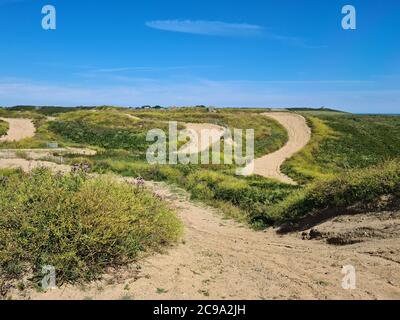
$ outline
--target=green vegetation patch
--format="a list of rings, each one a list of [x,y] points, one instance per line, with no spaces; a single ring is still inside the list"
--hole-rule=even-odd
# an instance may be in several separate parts
[[[141,187],[117,181],[111,177],[88,178],[82,174],[54,175],[45,169],[37,169],[28,175],[18,171],[0,171],[0,282],[1,286],[26,274],[39,281],[42,277],[41,272],[43,266],[50,265],[55,267],[57,275],[57,283],[89,281],[98,278],[107,268],[123,265],[133,261],[140,251],[157,250],[176,241],[181,234],[182,226],[174,212],[158,197]]]
[[[288,139],[288,135],[285,129],[279,123],[272,119],[258,114],[251,113],[252,109],[248,110],[244,109],[217,109],[210,113],[206,108],[183,108],[185,109],[159,110],[150,110],[130,111],[131,114],[144,120],[171,121],[177,121],[183,123],[209,123],[214,124],[231,129],[254,129],[254,140],[255,156],[259,157],[277,150],[284,146]],[[259,110],[264,112],[267,110],[261,109]]]
[[[308,214],[313,213],[317,213],[326,209],[330,209],[345,208],[359,203],[365,206],[376,202],[380,196],[390,196],[400,197],[400,160],[393,160],[380,165],[365,169],[351,170],[324,181],[317,181],[298,191],[288,196],[285,200],[270,208],[268,214],[271,219],[278,223],[298,220]]]
[[[125,160],[118,161],[109,159],[97,160],[92,159],[93,163],[93,170],[99,173],[103,173],[112,172],[123,176],[134,177],[142,177],[146,180],[161,181],[165,181],[179,186],[187,190],[191,195],[192,199],[196,200],[200,200],[215,207],[222,209],[226,216],[234,218],[239,221],[247,223],[256,228],[261,228],[273,222],[269,219],[266,211],[268,207],[281,201],[293,192],[298,190],[299,187],[285,184],[255,176],[249,177],[234,176],[232,168],[228,166],[202,166],[180,165],[173,166],[165,165],[158,165],[150,166],[146,163],[136,162]]]
[[[317,113],[307,113],[309,123],[313,131],[312,139],[308,146],[291,159],[284,164],[284,172],[298,181],[305,183],[315,179],[324,179],[350,169],[365,168],[393,159],[400,157],[400,117],[390,116],[370,116],[339,114],[321,115]]]
[[[50,122],[48,125],[49,130],[67,140],[76,143],[99,147],[107,149],[123,149],[128,150],[135,154],[145,158],[145,154],[151,143],[146,141],[146,137],[149,130],[156,129],[161,129],[168,133],[168,127],[166,123],[151,121],[143,121],[131,118],[123,112],[112,111],[81,111],[64,114],[55,121]]]
[[[6,135],[9,129],[9,124],[7,122],[0,120],[0,137]]]

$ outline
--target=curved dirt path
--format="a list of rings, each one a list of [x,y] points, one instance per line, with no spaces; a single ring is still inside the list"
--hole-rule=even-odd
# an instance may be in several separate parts
[[[18,159],[12,158],[10,159],[0,159],[0,169],[10,168],[15,169],[21,169],[25,172],[29,172],[36,168],[43,167],[48,168],[55,172],[67,173],[71,171],[71,166],[65,165],[59,165],[55,163],[46,161],[34,160]]]
[[[272,178],[288,184],[297,184],[292,179],[282,173],[280,169],[282,164],[288,159],[305,147],[311,139],[311,130],[307,125],[305,118],[298,114],[286,112],[269,112],[262,115],[272,118],[281,124],[288,131],[288,141],[286,145],[277,151],[254,160],[253,162],[246,167],[243,171],[245,175],[256,174],[268,178]]]
[[[399,238],[371,239],[367,242],[346,246],[331,246],[322,241],[301,240],[301,233],[278,235],[272,228],[262,232],[256,232],[244,226],[229,220],[222,219],[221,213],[214,209],[188,200],[188,195],[182,190],[170,187],[162,183],[147,183],[147,187],[170,203],[171,207],[175,208],[185,227],[185,234],[181,243],[161,254],[142,257],[138,263],[124,269],[112,270],[100,281],[84,286],[66,286],[43,293],[30,289],[21,292],[14,288],[10,292],[12,298],[17,299],[63,300],[76,299],[220,299],[400,299],[400,283],[399,260],[383,257],[381,253],[386,250],[390,252],[400,252]],[[344,265],[352,265],[356,268],[357,286],[356,290],[346,290],[342,288],[343,275],[341,271]],[[56,171],[64,171],[65,166],[51,164],[51,168]],[[344,217],[342,225],[349,226],[349,218]],[[14,160],[9,165],[13,166],[21,163]],[[125,181],[133,180],[128,178],[118,178]],[[40,161],[35,166],[44,165]]]
[[[185,234],[182,242],[165,253],[146,257],[137,264],[123,270],[117,270],[106,275],[103,280],[84,287],[78,286],[66,286],[43,293],[32,290],[20,291],[16,289],[10,292],[13,298],[26,299],[221,299],[400,299],[400,275],[396,252],[400,252],[400,243],[398,238],[372,239],[368,242],[345,246],[330,246],[322,241],[302,241],[299,233],[279,235],[272,229],[262,232],[256,232],[229,220],[224,220],[218,211],[202,204],[190,202],[184,191],[173,189],[163,184],[149,183],[148,186],[170,203],[177,211],[185,226]],[[30,161],[22,159],[1,159],[0,168],[21,167],[27,171],[40,166],[48,167],[55,171],[68,172],[70,167],[43,161]],[[356,268],[357,290],[344,290],[341,285],[344,276],[341,272],[343,265],[352,265]],[[302,121],[287,114],[282,115],[272,114],[282,121],[286,118],[288,127],[295,122],[301,126]],[[293,129],[288,135],[296,136],[297,130]],[[349,226],[348,218],[344,218],[343,225]],[[381,253],[387,251],[388,257]],[[304,144],[303,139],[297,145]]]
[[[162,184],[153,184],[149,186],[174,206],[185,225],[185,235],[182,243],[170,249],[167,253],[146,257],[138,264],[122,270],[116,270],[106,275],[104,280],[83,287],[75,286],[67,286],[44,293],[39,293],[33,290],[20,294],[16,289],[14,298],[47,299],[168,299],[178,300],[185,299],[400,299],[400,275],[397,262],[386,260],[370,254],[370,246],[363,244],[336,247],[328,245],[320,241],[302,241],[300,234],[296,234],[280,236],[272,229],[262,232],[256,232],[229,220],[223,220],[217,211],[197,203],[190,202],[182,191],[177,192]],[[357,290],[343,290],[342,285],[343,274],[341,272],[343,265],[354,265],[357,273]],[[396,250],[400,250],[400,245],[396,239],[392,239],[389,244],[386,239],[374,244],[375,249],[383,246]]]
[[[33,120],[25,119],[18,119],[0,118],[0,119],[9,123],[9,129],[8,134],[0,138],[0,142],[6,141],[8,142],[19,141],[28,138],[33,137],[35,134],[36,130],[32,121]]]
[[[225,128],[218,125],[206,123],[185,123],[186,130],[184,130],[191,138],[189,143],[179,150],[182,153],[187,153],[191,154],[195,153],[199,153],[206,150],[214,144],[218,142],[223,136],[225,132]],[[208,139],[206,138],[207,136],[202,133],[208,132]]]

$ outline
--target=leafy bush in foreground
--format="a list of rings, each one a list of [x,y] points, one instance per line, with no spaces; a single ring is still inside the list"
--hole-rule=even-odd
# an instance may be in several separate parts
[[[380,196],[389,195],[400,197],[400,160],[393,160],[375,167],[343,173],[334,178],[324,181],[318,181],[291,195],[286,199],[277,205],[270,208],[268,215],[274,220],[279,223],[290,221],[294,221],[310,213],[317,212],[325,209],[338,208],[343,208],[360,203],[366,205],[375,202]]]
[[[0,174],[0,282],[19,278],[25,273],[40,277],[43,265],[52,265],[56,268],[58,285],[63,282],[88,281],[95,279],[109,267],[129,263],[137,257],[138,252],[150,249],[156,250],[177,240],[181,231],[181,223],[170,208],[150,192],[129,184],[116,181],[109,177],[88,179],[81,175],[55,175],[44,169],[39,169],[30,174],[5,172]]]
[[[8,132],[9,126],[7,122],[0,120],[0,137],[4,135]]]
[[[261,228],[270,222],[266,217],[266,208],[281,201],[300,187],[285,184],[255,176],[251,177],[240,177],[224,172],[211,170],[212,166],[208,169],[200,166],[187,166],[183,165],[173,166],[161,165],[150,166],[145,163],[127,161],[98,160],[94,162],[93,170],[98,173],[103,173],[112,172],[124,176],[136,177],[140,176],[147,180],[162,181],[166,181],[170,183],[176,184],[185,189],[191,194],[192,199],[201,200],[212,206],[222,209],[226,216],[232,217],[242,222],[246,222],[257,228]]]

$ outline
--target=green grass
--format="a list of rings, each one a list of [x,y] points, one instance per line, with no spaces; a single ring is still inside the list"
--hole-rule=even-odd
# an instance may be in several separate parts
[[[256,228],[260,228],[270,223],[266,218],[267,216],[265,211],[267,206],[275,204],[284,199],[290,194],[298,189],[298,187],[279,183],[274,181],[255,176],[251,177],[246,177],[234,176],[230,167],[226,167],[224,172],[220,166],[201,166],[179,165],[175,166],[161,165],[150,166],[144,162],[134,162],[127,160],[103,159],[97,161],[95,157],[88,160],[92,162],[94,171],[100,173],[105,173],[112,172],[122,176],[133,177],[142,177],[147,180],[160,181],[165,181],[182,187],[190,193],[193,200],[200,200],[215,207],[222,209],[226,216],[251,225]],[[76,161],[71,158],[70,163]]]
[[[306,183],[316,179],[324,179],[340,173],[347,170],[366,168],[393,159],[400,157],[400,117],[392,116],[364,116],[332,113],[323,115],[316,113],[305,113],[313,131],[312,139],[308,146],[295,156],[287,161],[284,166],[284,172],[298,181],[302,183]]]
[[[175,214],[166,204],[150,192],[132,185],[116,181],[110,177],[88,178],[81,174],[65,175],[54,175],[44,169],[38,169],[29,174],[11,170],[0,171],[0,284],[4,285],[9,281],[19,279],[26,274],[31,276],[34,281],[39,281],[42,277],[41,272],[43,265],[53,265],[57,271],[57,284],[95,280],[110,267],[115,267],[129,263],[137,258],[138,252],[158,250],[178,240],[183,226]]]
[[[136,120],[129,117],[124,113],[116,110],[100,110],[96,111],[80,111],[63,114],[55,121],[51,121],[48,125],[48,130],[70,143],[99,147],[110,150],[113,149],[123,149],[129,151],[138,158],[145,159],[146,152],[151,143],[146,141],[147,132],[152,129],[158,128],[168,133],[168,127],[166,123],[154,121],[146,121]]]
[[[316,178],[321,179],[329,177],[331,172],[325,167],[317,164],[316,157],[320,153],[321,144],[325,141],[329,139],[334,142],[338,142],[338,136],[331,128],[326,125],[324,121],[316,117],[308,117],[307,122],[312,131],[312,138],[308,145],[293,157],[287,160],[282,167],[282,171],[296,181],[304,184]]]
[[[287,142],[287,134],[283,127],[273,120],[259,114],[271,109],[217,109],[210,112],[207,108],[197,107],[162,110],[157,109],[139,110],[104,107],[100,107],[93,110],[74,109],[74,111],[55,108],[0,110],[9,114],[34,118],[37,126],[37,136],[14,145],[19,146],[41,146],[47,141],[58,141],[61,146],[93,146],[100,152],[95,156],[82,159],[72,156],[66,158],[69,163],[86,161],[91,163],[95,172],[102,173],[112,172],[125,176],[136,177],[141,176],[147,180],[166,181],[180,186],[189,191],[193,198],[222,209],[229,216],[257,227],[261,227],[281,221],[275,208],[272,215],[270,210],[302,194],[316,183],[330,181],[336,177],[358,170],[368,172],[369,168],[386,161],[400,158],[400,117],[382,116],[361,116],[328,109],[289,109],[305,116],[313,132],[311,141],[305,148],[284,164],[283,171],[302,185],[294,187],[259,177],[235,177],[235,167],[231,165],[159,165],[152,166],[145,162],[145,153],[149,144],[145,141],[146,131],[156,128],[167,130],[168,121],[178,121],[179,128],[183,128],[183,122],[210,123],[229,128],[248,129],[255,129],[255,153],[256,157],[272,152],[282,147]],[[57,120],[47,123],[43,120],[43,114],[57,115]],[[293,214],[293,220],[301,215]],[[282,217],[291,217],[282,213]]]
[[[9,124],[7,122],[0,120],[0,137],[7,134],[7,133],[9,129]]]
[[[222,209],[228,217],[229,216],[258,228],[275,223],[279,220],[276,215],[271,216],[269,209],[299,193],[304,188],[290,186],[259,177],[238,177],[234,175],[234,166],[193,166],[151,166],[132,157],[127,150],[125,154],[119,151],[113,153],[107,151],[91,159],[97,172],[114,172],[125,176],[142,177],[149,180],[165,181],[179,185],[189,191],[193,198]],[[325,181],[351,169],[366,168],[386,160],[398,158],[400,153],[399,117],[356,116],[327,110],[301,110],[313,131],[311,143],[294,157],[286,162],[283,171],[305,186],[316,180]],[[226,127],[247,128],[256,128],[256,154],[260,155],[271,152],[279,148],[285,143],[287,136],[281,132],[282,128],[276,123],[249,111],[224,109],[212,114],[203,108],[194,108],[165,111],[150,110],[128,111],[144,121],[165,121],[173,119],[179,121],[215,123]]]
[[[267,204],[275,203],[292,191],[292,187],[259,178],[240,178],[234,176],[235,167],[227,165],[208,165],[170,166],[166,165],[150,166],[144,160],[144,153],[148,145],[136,140],[131,136],[122,134],[126,130],[136,130],[139,134],[155,127],[161,128],[169,121],[178,121],[183,129],[182,122],[205,123],[211,123],[230,128],[255,129],[255,152],[257,157],[281,148],[287,142],[287,133],[278,123],[271,119],[254,114],[245,110],[238,110],[234,113],[230,113],[223,110],[211,113],[204,108],[189,108],[173,110],[122,110],[81,111],[61,115],[56,122],[50,123],[50,130],[67,139],[84,144],[97,145],[103,147],[104,151],[89,159],[95,171],[101,173],[113,172],[125,176],[136,177],[140,176],[148,180],[165,181],[176,184],[186,189],[192,194],[192,198],[200,200],[222,209],[229,216],[244,222],[249,222],[254,225],[259,223],[259,218],[264,216],[262,209]],[[140,120],[129,118],[126,114],[139,118]],[[117,129],[121,134],[114,136]],[[65,128],[56,127],[65,125]],[[74,161],[72,157],[70,164]],[[196,179],[200,179],[196,184]]]
[[[276,205],[272,206],[268,209],[268,217],[277,224],[296,221],[308,214],[317,213],[323,210],[330,209],[344,209],[350,206],[359,204],[363,206],[378,203],[379,197],[388,195],[400,197],[400,160],[398,159],[365,169],[349,170],[327,180],[320,180],[310,184],[306,187],[290,195],[284,200]]]
[[[261,156],[279,149],[287,142],[288,136],[286,130],[278,123],[272,119],[252,113],[251,110],[238,109],[234,112],[229,112],[225,109],[218,110],[214,113],[210,113],[204,108],[184,108],[186,109],[168,110],[161,111],[155,110],[148,110],[130,111],[131,114],[145,120],[170,121],[172,120],[180,122],[195,123],[210,123],[231,129],[254,129],[255,133],[255,153],[256,157]],[[261,110],[265,112],[267,110]]]

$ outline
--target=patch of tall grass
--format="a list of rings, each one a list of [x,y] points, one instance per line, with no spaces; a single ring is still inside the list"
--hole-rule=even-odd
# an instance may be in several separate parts
[[[226,216],[232,217],[242,222],[246,222],[255,227],[261,227],[271,223],[267,219],[266,208],[271,205],[279,202],[298,189],[299,187],[284,184],[259,177],[242,177],[234,176],[228,168],[224,173],[219,166],[214,167],[182,165],[171,166],[167,165],[155,165],[151,166],[143,162],[115,161],[117,160],[103,159],[105,160],[93,161],[93,169],[95,172],[102,173],[112,172],[123,176],[134,177],[141,177],[147,180],[164,181],[177,185],[185,189],[190,193],[193,200],[200,200],[215,207],[222,209]]]
[[[308,214],[317,213],[323,210],[330,209],[343,209],[350,206],[360,204],[364,206],[376,203],[379,197],[388,195],[400,197],[400,160],[394,160],[382,164],[365,169],[349,170],[326,180],[320,180],[310,184],[304,188],[290,195],[284,200],[276,205],[272,206],[268,209],[268,217],[276,223],[291,222],[303,217]]]
[[[400,157],[400,116],[382,116],[356,115],[332,113],[321,113],[310,112],[305,114],[313,131],[312,139],[308,146],[284,164],[284,172],[301,183],[306,183],[316,179],[325,179],[350,169],[365,168]]]
[[[9,129],[9,124],[7,122],[0,120],[0,137],[7,134],[7,133]]]
[[[135,260],[139,252],[144,251],[160,250],[163,246],[176,242],[181,233],[182,226],[175,214],[164,202],[147,190],[124,182],[120,182],[111,177],[103,177],[89,178],[82,174],[55,175],[45,169],[37,169],[30,174],[9,170],[0,172],[0,285],[18,279],[26,274],[36,280],[42,277],[41,273],[43,265],[55,266],[58,284],[94,280],[103,274],[108,267],[116,267],[127,264]]]
[[[315,158],[319,151],[321,144],[327,139],[332,139],[332,141],[337,141],[338,135],[320,119],[315,117],[307,117],[307,123],[312,131],[312,136],[309,144],[294,156],[286,161],[282,167],[282,171],[299,183],[304,184],[314,179],[323,179],[329,177],[331,171],[325,166],[317,166]]]

